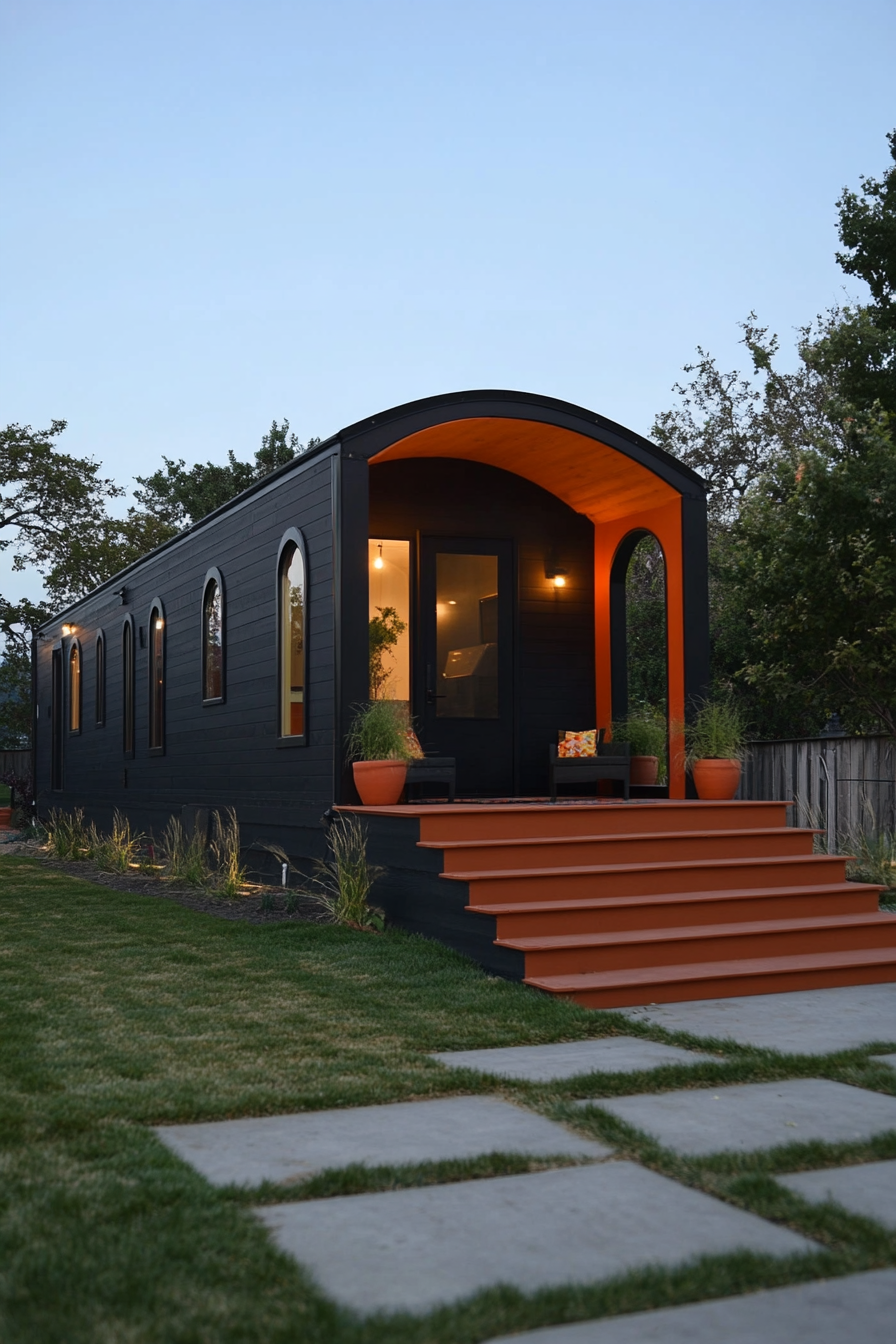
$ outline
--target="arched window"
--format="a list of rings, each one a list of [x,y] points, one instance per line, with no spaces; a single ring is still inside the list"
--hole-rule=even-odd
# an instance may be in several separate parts
[[[149,626],[149,753],[161,753],[164,748],[165,674],[165,622],[164,613],[161,603],[157,601],[151,606]]]
[[[280,733],[283,738],[303,739],[307,731],[306,671],[307,656],[306,637],[306,570],[303,544],[300,534],[291,528],[281,546],[279,571],[280,720]]]
[[[122,700],[123,748],[125,754],[131,758],[134,754],[135,732],[135,642],[133,621],[130,617],[125,620],[122,631],[122,683],[123,687]]]
[[[78,733],[81,729],[81,654],[79,642],[74,641],[70,647],[69,656],[69,732]]]
[[[95,721],[97,726],[103,726],[105,722],[105,640],[104,635],[102,631],[97,633],[95,648]]]
[[[202,697],[205,704],[220,701],[224,699],[224,610],[223,587],[220,572],[212,569],[206,577],[202,607],[202,630],[201,637],[202,659]]]

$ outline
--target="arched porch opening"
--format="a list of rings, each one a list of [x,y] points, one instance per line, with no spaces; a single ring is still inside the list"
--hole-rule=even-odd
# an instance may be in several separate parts
[[[610,574],[612,704],[615,721],[640,713],[655,714],[667,724],[669,720],[667,591],[665,558],[661,544],[653,533],[639,528],[624,538],[617,549]]]
[[[672,798],[686,796],[679,728],[684,723],[686,698],[702,694],[706,682],[707,640],[705,493],[700,478],[646,441],[578,407],[516,393],[462,393],[398,408],[342,432],[343,469],[355,476],[354,461],[364,457],[370,468],[368,487],[376,495],[374,484],[385,465],[439,459],[491,467],[532,483],[567,507],[571,516],[591,525],[593,546],[587,577],[594,656],[590,712],[582,723],[568,723],[567,727],[606,726],[626,708],[618,674],[614,677],[614,562],[624,539],[651,534],[663,551],[666,582],[667,708],[671,725],[669,794]],[[576,588],[584,576],[563,560],[562,543],[538,558],[541,580],[550,583],[556,574]],[[363,553],[353,557],[359,580],[369,567],[368,538],[388,535],[381,518],[370,517]],[[471,536],[460,507],[452,531],[457,536]],[[536,749],[546,756],[548,736]],[[495,529],[483,535],[507,535]]]

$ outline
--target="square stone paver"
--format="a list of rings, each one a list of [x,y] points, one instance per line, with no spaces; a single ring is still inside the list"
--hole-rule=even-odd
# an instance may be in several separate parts
[[[527,1291],[560,1284],[595,1282],[643,1265],[673,1265],[698,1255],[745,1249],[783,1255],[816,1248],[815,1244],[792,1232],[626,1161],[516,1176],[264,1207],[255,1211],[281,1247],[312,1271],[322,1289],[340,1303],[365,1314],[378,1310],[424,1311],[465,1297],[490,1285],[510,1284]]]
[[[892,1344],[896,1317],[896,1270],[888,1269],[758,1292],[743,1296],[632,1314],[611,1319],[546,1328],[493,1340],[489,1344],[845,1344]]]
[[[896,1069],[896,1053],[871,1056],[873,1060],[884,1063],[890,1067]]]
[[[896,1159],[813,1172],[803,1172],[776,1177],[779,1182],[812,1203],[821,1203],[831,1199],[851,1212],[874,1219],[890,1229],[896,1229]],[[894,1321],[894,1337],[896,1337],[896,1321]]]
[[[601,1159],[612,1153],[605,1145],[577,1136],[562,1125],[496,1098],[471,1096],[229,1121],[157,1127],[154,1132],[176,1153],[214,1184],[256,1185],[265,1180],[279,1182],[305,1178],[320,1170],[362,1163],[370,1166],[404,1164],[468,1158],[494,1152]]]
[[[865,1139],[896,1127],[896,1098],[831,1081],[819,1079],[798,1079],[786,1081],[677,1091],[580,1102],[580,1106],[597,1105],[655,1137],[663,1145],[679,1153],[694,1155],[726,1151],[751,1151],[801,1141],[847,1142]]]
[[[700,1036],[731,1039],[743,1045],[753,1045],[789,1053],[822,1054],[858,1047],[876,1041],[896,1041],[896,983],[891,983],[653,1005],[619,1010],[640,1021],[647,1021],[673,1031],[684,1031]]]
[[[634,1037],[609,1037],[601,1039],[542,1045],[436,1053],[429,1057],[451,1067],[473,1069],[502,1077],[538,1082],[564,1079],[589,1072],[628,1073],[655,1068],[670,1064],[687,1064],[710,1060],[716,1057]]]

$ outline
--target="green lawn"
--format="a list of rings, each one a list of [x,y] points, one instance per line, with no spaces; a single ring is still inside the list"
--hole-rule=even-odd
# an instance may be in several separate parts
[[[329,1344],[469,1344],[511,1330],[896,1263],[896,1239],[872,1223],[810,1206],[772,1185],[773,1171],[896,1154],[896,1136],[865,1147],[826,1149],[820,1145],[753,1157],[684,1162],[600,1112],[572,1112],[567,1099],[681,1086],[685,1079],[720,1083],[812,1074],[896,1093],[896,1076],[857,1050],[818,1061],[720,1045],[718,1064],[565,1085],[496,1084],[475,1074],[450,1074],[425,1057],[430,1050],[543,1042],[621,1032],[690,1043],[610,1014],[598,1015],[489,976],[440,946],[396,933],[378,936],[302,924],[248,925],[197,914],[168,901],[121,893],[67,876],[30,859],[0,856],[0,1338],[7,1344],[78,1344],[320,1341]],[[497,1092],[611,1139],[623,1154],[813,1236],[823,1245],[817,1253],[781,1263],[750,1254],[713,1258],[674,1272],[648,1271],[596,1288],[557,1289],[530,1296],[499,1288],[428,1316],[359,1321],[323,1299],[296,1265],[271,1246],[247,1205],[282,1197],[276,1186],[252,1192],[213,1189],[166,1150],[147,1129],[150,1124],[365,1104],[459,1092]],[[287,1192],[292,1199],[525,1170],[519,1159],[498,1156],[474,1162],[326,1174]]]

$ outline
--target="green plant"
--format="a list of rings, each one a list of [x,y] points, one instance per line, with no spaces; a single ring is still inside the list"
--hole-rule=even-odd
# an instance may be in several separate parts
[[[85,826],[83,809],[79,808],[70,813],[55,809],[50,812],[46,824],[48,849],[53,856],[62,860],[83,860],[88,858],[95,828],[91,827],[90,832]]]
[[[389,680],[391,673],[384,665],[384,657],[390,649],[396,646],[400,636],[407,628],[406,622],[401,620],[395,607],[388,606],[376,608],[378,615],[369,620],[369,692],[372,699],[379,699]]]
[[[163,833],[161,847],[164,856],[163,877],[176,881],[182,881],[194,886],[204,886],[208,877],[208,866],[205,840],[199,831],[195,830],[188,840],[180,819],[172,816]]]
[[[686,757],[685,764],[689,770],[698,759],[724,759],[743,760],[747,731],[747,725],[744,713],[740,706],[729,696],[716,699],[708,699],[700,703],[692,721],[685,726]]]
[[[230,807],[223,815],[216,810],[213,817],[213,834],[210,848],[213,862],[213,869],[210,879],[211,887],[220,894],[229,898],[238,896],[246,879],[246,868],[241,865],[240,831],[235,809]]]
[[[108,836],[101,835],[92,823],[88,833],[89,842],[87,855],[100,870],[115,873],[125,873],[135,861],[144,836],[132,832],[130,822],[116,809],[113,815],[112,833]]]
[[[410,721],[405,701],[373,700],[366,705],[358,706],[347,737],[347,745],[350,758],[365,761],[390,760],[407,760],[412,757],[407,737]]]
[[[664,774],[668,731],[666,718],[662,711],[648,704],[644,704],[628,713],[624,719],[612,723],[612,735],[614,740],[630,743],[631,755],[646,756],[656,756],[660,763],[660,774]]]
[[[368,862],[366,829],[356,815],[341,815],[330,827],[328,835],[329,859],[316,861],[310,883],[304,893],[328,912],[335,923],[358,928],[375,928],[382,931],[384,924],[384,913],[368,904],[369,893],[374,883],[385,871]]]

